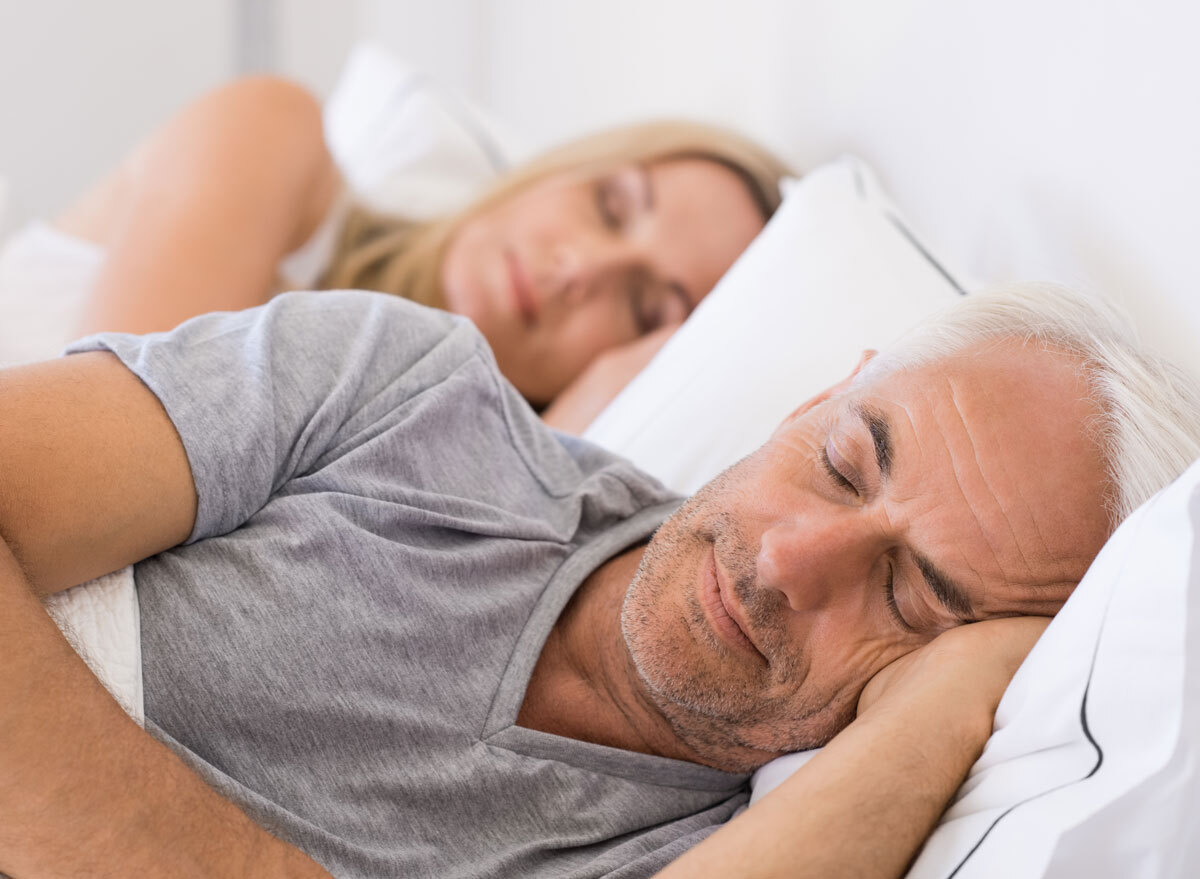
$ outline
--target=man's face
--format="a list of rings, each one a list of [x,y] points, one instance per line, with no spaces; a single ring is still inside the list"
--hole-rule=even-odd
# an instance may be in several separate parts
[[[760,449],[705,486],[664,524],[648,547],[625,601],[621,623],[630,654],[649,696],[704,762],[745,771],[782,752],[821,745],[852,719],[862,686],[882,667],[964,621],[1022,614],[1050,615],[1057,611],[1098,551],[1109,531],[1102,501],[1107,484],[1100,453],[1083,428],[1096,412],[1073,358],[1007,342],[883,378],[840,394],[825,393],[797,410]]]

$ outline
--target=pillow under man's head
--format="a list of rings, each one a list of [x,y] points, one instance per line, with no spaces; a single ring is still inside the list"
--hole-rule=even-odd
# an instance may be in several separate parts
[[[1124,512],[1177,475],[1200,451],[1200,393],[1180,372],[1140,351],[1116,318],[1099,304],[1055,288],[1033,287],[968,298],[795,409],[763,446],[704,486],[655,534],[627,596],[623,616],[624,637],[647,688],[678,731],[717,765],[750,769],[781,753],[819,746],[852,719],[859,693],[875,671],[951,627],[984,618],[1019,614],[1052,615],[1060,608]]]

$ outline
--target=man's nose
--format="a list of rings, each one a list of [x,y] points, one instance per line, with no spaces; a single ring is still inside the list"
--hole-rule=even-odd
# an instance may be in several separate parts
[[[794,611],[808,612],[826,609],[836,603],[851,601],[869,582],[871,569],[879,555],[879,540],[864,523],[851,518],[837,516],[822,519],[797,518],[775,523],[763,533],[756,562],[759,586],[780,592]]]

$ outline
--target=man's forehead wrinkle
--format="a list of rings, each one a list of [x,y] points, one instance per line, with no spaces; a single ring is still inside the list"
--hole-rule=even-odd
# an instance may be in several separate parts
[[[1091,556],[1057,548],[1047,530],[1054,528],[1056,517],[1071,516],[1070,512],[1055,505],[1045,509],[1045,515],[1037,516],[1036,511],[1045,505],[1036,498],[1036,482],[1039,469],[1045,466],[1040,460],[1029,461],[1029,470],[1021,469],[1021,462],[1005,451],[999,434],[982,430],[977,433],[982,447],[993,452],[988,458],[991,471],[979,469],[990,496],[995,498],[1005,527],[1011,536],[1013,553],[1008,557],[1001,555],[996,559],[1004,588],[995,595],[1007,605],[1025,599],[1031,606],[1043,604],[1043,596],[1054,613],[1090,564]],[[992,413],[1004,411],[1002,401],[998,400],[993,383],[983,382],[980,386],[985,411]],[[997,481],[1007,487],[1006,493],[996,489]],[[1077,549],[1073,541],[1069,548]]]
[[[960,403],[957,391],[951,382],[953,404],[963,424],[975,462],[976,469],[989,497],[993,499],[1004,527],[1025,571],[1032,573],[1035,569],[1033,562],[1026,554],[1025,546],[1019,538],[1014,525],[1013,516],[1016,511],[1009,508],[1002,498],[1002,494],[980,457],[981,444],[994,445],[996,441],[985,427],[977,436]],[[992,455],[991,466],[998,471],[996,475],[1015,487],[1020,508],[1028,513],[1033,509],[1024,489],[1025,481],[1021,474],[1011,474],[1005,455]],[[1006,570],[1005,558],[981,524],[981,529],[989,543],[998,569],[1006,580],[1013,579],[1014,572]],[[989,412],[1000,411],[998,402],[995,398],[990,385],[984,384],[982,388],[983,401]],[[1049,557],[1049,548],[1041,534],[1037,519],[1030,514],[1027,516],[1041,546],[1043,557]]]
[[[1017,540],[1014,523],[993,480],[1005,478],[1002,472],[985,470],[982,459],[1006,461],[1004,455],[986,455],[988,444],[995,444],[985,420],[977,424],[968,417],[968,411],[989,412],[997,408],[990,387],[948,371],[941,372],[922,383],[915,397],[905,393],[872,395],[852,406],[854,413],[887,410],[892,427],[895,474],[908,474],[896,490],[908,484],[918,485],[940,469],[946,478],[938,481],[937,508],[961,504],[966,515],[959,519],[959,527],[972,529],[979,539],[960,541],[948,535],[937,535],[937,559],[915,551],[910,554],[934,598],[939,594],[950,600],[937,602],[959,618],[968,619],[1015,612],[1054,613],[1066,592],[1050,585],[1051,576],[1033,582],[1034,571],[1025,555],[1026,547]],[[918,495],[905,501],[893,492],[892,501],[902,504],[895,510],[885,503],[889,523],[899,521],[901,530],[908,530],[911,514],[900,511],[923,491],[917,488]],[[944,587],[944,580],[957,581],[964,602]],[[970,399],[982,387],[986,392],[978,399]],[[983,524],[998,515],[1002,523]],[[984,490],[969,494],[971,485]],[[946,564],[955,570],[952,578]],[[1027,498],[1018,501],[1028,507]],[[989,506],[995,515],[986,515]]]
[[[1031,539],[1043,560],[1055,560],[1056,554],[1043,530],[1043,524],[1033,512],[1037,505],[1035,500],[1029,496],[1028,489],[1030,484],[1026,478],[1027,474],[1013,472],[1006,457],[1000,454],[997,466],[1002,475],[1015,488],[1017,508],[1012,510],[1009,505],[1000,504],[1008,528],[1013,531],[1013,517],[1022,512],[1032,529]],[[1026,546],[1017,539],[1014,532],[1013,539],[1022,563],[1031,575],[1035,572],[1034,562],[1026,555]],[[991,411],[997,411],[997,405],[991,404],[993,397],[990,386],[984,389],[989,401]],[[1054,582],[1046,582],[1045,587],[1052,587]],[[1035,588],[1040,584],[1032,583]]]
[[[949,400],[958,426],[966,440],[970,451],[970,459],[974,464],[975,476],[985,489],[986,494],[999,514],[1009,535],[1011,544],[1019,547],[1012,525],[991,483],[987,477],[979,453],[979,443],[963,408],[955,382],[947,377],[946,382],[949,392]],[[981,513],[967,496],[965,483],[971,476],[963,466],[966,462],[946,448],[953,469],[955,485],[964,504],[974,518],[978,530],[987,546],[997,570],[1004,572],[1002,547],[998,537],[984,527]],[[939,428],[943,420],[938,418]],[[981,578],[981,582],[986,582],[986,578]]]
[[[984,528],[978,512],[967,495],[965,485],[969,475],[963,471],[959,456],[951,452],[950,432],[965,436],[970,446],[972,459],[978,463],[974,439],[967,428],[967,422],[958,404],[954,382],[944,374],[938,378],[944,393],[943,399],[950,401],[949,411],[935,403],[939,395],[931,387],[926,398],[934,429],[942,441],[935,443],[938,460],[947,462],[952,475],[945,490],[954,492],[970,516],[974,529],[981,537],[996,568],[1000,568],[999,553],[991,534]],[[961,584],[953,586],[954,581],[928,557],[912,550],[913,559],[939,604],[960,619],[966,620],[982,617],[983,607],[977,607]],[[980,568],[979,560],[962,551],[963,543],[956,541],[944,549],[955,555],[961,568],[968,572],[972,581],[984,585],[992,579]],[[909,407],[903,406],[910,429],[908,436],[919,444],[922,435]],[[930,460],[922,449],[922,474],[929,472],[930,467],[946,466]],[[939,497],[938,506],[943,508],[949,497]]]

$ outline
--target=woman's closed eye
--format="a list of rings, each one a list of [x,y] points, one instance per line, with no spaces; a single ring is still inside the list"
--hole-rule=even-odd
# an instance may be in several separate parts
[[[605,227],[612,231],[619,231],[626,227],[639,211],[650,211],[652,207],[652,196],[647,169],[642,166],[628,166],[597,178],[593,184],[593,198],[598,215]]]
[[[639,335],[646,335],[663,327],[681,324],[688,316],[691,309],[689,300],[677,285],[653,281],[641,273],[634,273],[629,280],[630,298],[630,305],[636,329]]]
[[[594,184],[594,199],[597,212],[605,226],[610,229],[615,230],[620,229],[628,210],[628,201],[614,176],[605,176],[597,180]]]
[[[598,214],[606,227],[613,231],[618,231],[628,224],[636,208],[635,180],[629,170],[605,175],[597,179],[594,185],[594,198]]]

